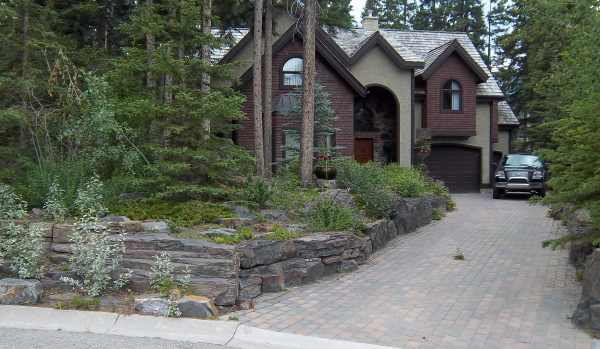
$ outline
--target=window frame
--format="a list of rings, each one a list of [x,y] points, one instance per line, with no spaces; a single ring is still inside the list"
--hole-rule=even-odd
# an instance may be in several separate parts
[[[443,113],[463,113],[464,104],[463,91],[463,87],[459,80],[453,79],[449,79],[445,81],[440,90],[440,111]],[[454,92],[458,92],[459,98],[459,106],[458,110],[452,109],[452,101]],[[450,109],[446,109],[444,105],[444,98],[446,93],[450,93],[450,100],[451,102]],[[459,88],[458,91],[452,89],[452,82],[456,82]],[[450,83],[450,89],[444,87]]]
[[[304,74],[303,76],[304,64],[304,58],[301,56],[293,55],[286,58],[281,66],[280,70],[281,76],[279,80],[280,80],[280,88],[283,89],[291,90],[302,87],[304,80],[303,82]],[[294,71],[288,71],[284,70],[285,65],[292,59],[300,59],[302,62],[302,69],[300,72]],[[289,85],[285,84],[285,75],[287,74],[299,74],[301,78],[301,84],[299,85]]]

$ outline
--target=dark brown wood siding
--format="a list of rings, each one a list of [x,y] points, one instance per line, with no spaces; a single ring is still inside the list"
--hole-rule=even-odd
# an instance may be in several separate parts
[[[330,97],[331,102],[336,115],[335,126],[338,130],[335,138],[336,144],[340,149],[338,153],[345,156],[353,156],[353,117],[355,93],[351,88],[333,69],[324,59],[317,54],[317,79],[325,88]],[[303,56],[302,41],[297,38],[291,41],[280,51],[274,52],[273,63],[273,102],[277,103],[281,94],[291,91],[282,86],[282,67],[289,58]],[[241,123],[242,128],[236,133],[236,142],[250,151],[254,153],[254,129],[252,121],[252,104],[251,81],[244,84],[241,91],[248,98],[242,109],[247,117]],[[301,123],[301,117],[284,117],[275,113],[273,117],[273,133],[274,161],[281,161],[283,157],[282,145],[284,140],[283,133],[284,129],[295,127],[300,129]]]
[[[424,117],[424,121],[425,127],[431,129],[433,136],[458,136],[467,137],[476,135],[476,101],[477,77],[457,54],[451,54],[431,76],[426,82],[426,93]],[[443,86],[448,80],[455,80],[460,83],[462,90],[462,110],[459,112],[443,112],[441,106],[441,90]]]

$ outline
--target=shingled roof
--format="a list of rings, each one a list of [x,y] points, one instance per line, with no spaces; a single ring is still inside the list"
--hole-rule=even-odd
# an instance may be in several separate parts
[[[508,126],[518,126],[520,123],[518,119],[515,115],[508,103],[505,101],[499,101],[498,104],[498,124]]]
[[[380,29],[379,32],[404,59],[408,61],[425,63],[425,68],[416,70],[417,75],[426,70],[428,61],[433,62],[437,56],[443,52],[455,39],[473,59],[485,74],[489,77],[488,80],[478,85],[477,95],[488,97],[504,97],[502,92],[499,87],[481,56],[466,33],[456,32],[406,30]],[[331,34],[334,40],[350,57],[359,50],[361,46],[367,42],[369,37],[375,33],[362,28],[348,30],[338,30]]]

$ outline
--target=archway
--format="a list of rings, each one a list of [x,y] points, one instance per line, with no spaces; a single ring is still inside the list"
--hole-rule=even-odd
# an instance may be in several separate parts
[[[354,156],[357,161],[361,162],[374,161],[385,164],[398,161],[398,107],[395,96],[387,88],[380,86],[374,85],[368,87],[368,93],[366,97],[355,99],[354,116]]]

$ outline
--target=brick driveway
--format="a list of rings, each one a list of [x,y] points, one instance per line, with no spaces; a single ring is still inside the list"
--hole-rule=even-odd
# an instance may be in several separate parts
[[[254,326],[280,331],[408,348],[592,348],[592,340],[587,334],[574,328],[568,319],[577,302],[580,292],[573,268],[568,264],[566,251],[552,251],[541,247],[541,241],[560,235],[561,227],[545,216],[545,208],[530,206],[525,199],[491,200],[489,194],[456,195],[458,209],[443,220],[396,239],[357,271],[310,285],[290,289],[286,293],[268,294],[258,299],[256,310],[239,313],[240,321]],[[458,247],[464,252],[466,261],[455,261],[452,256]]]

